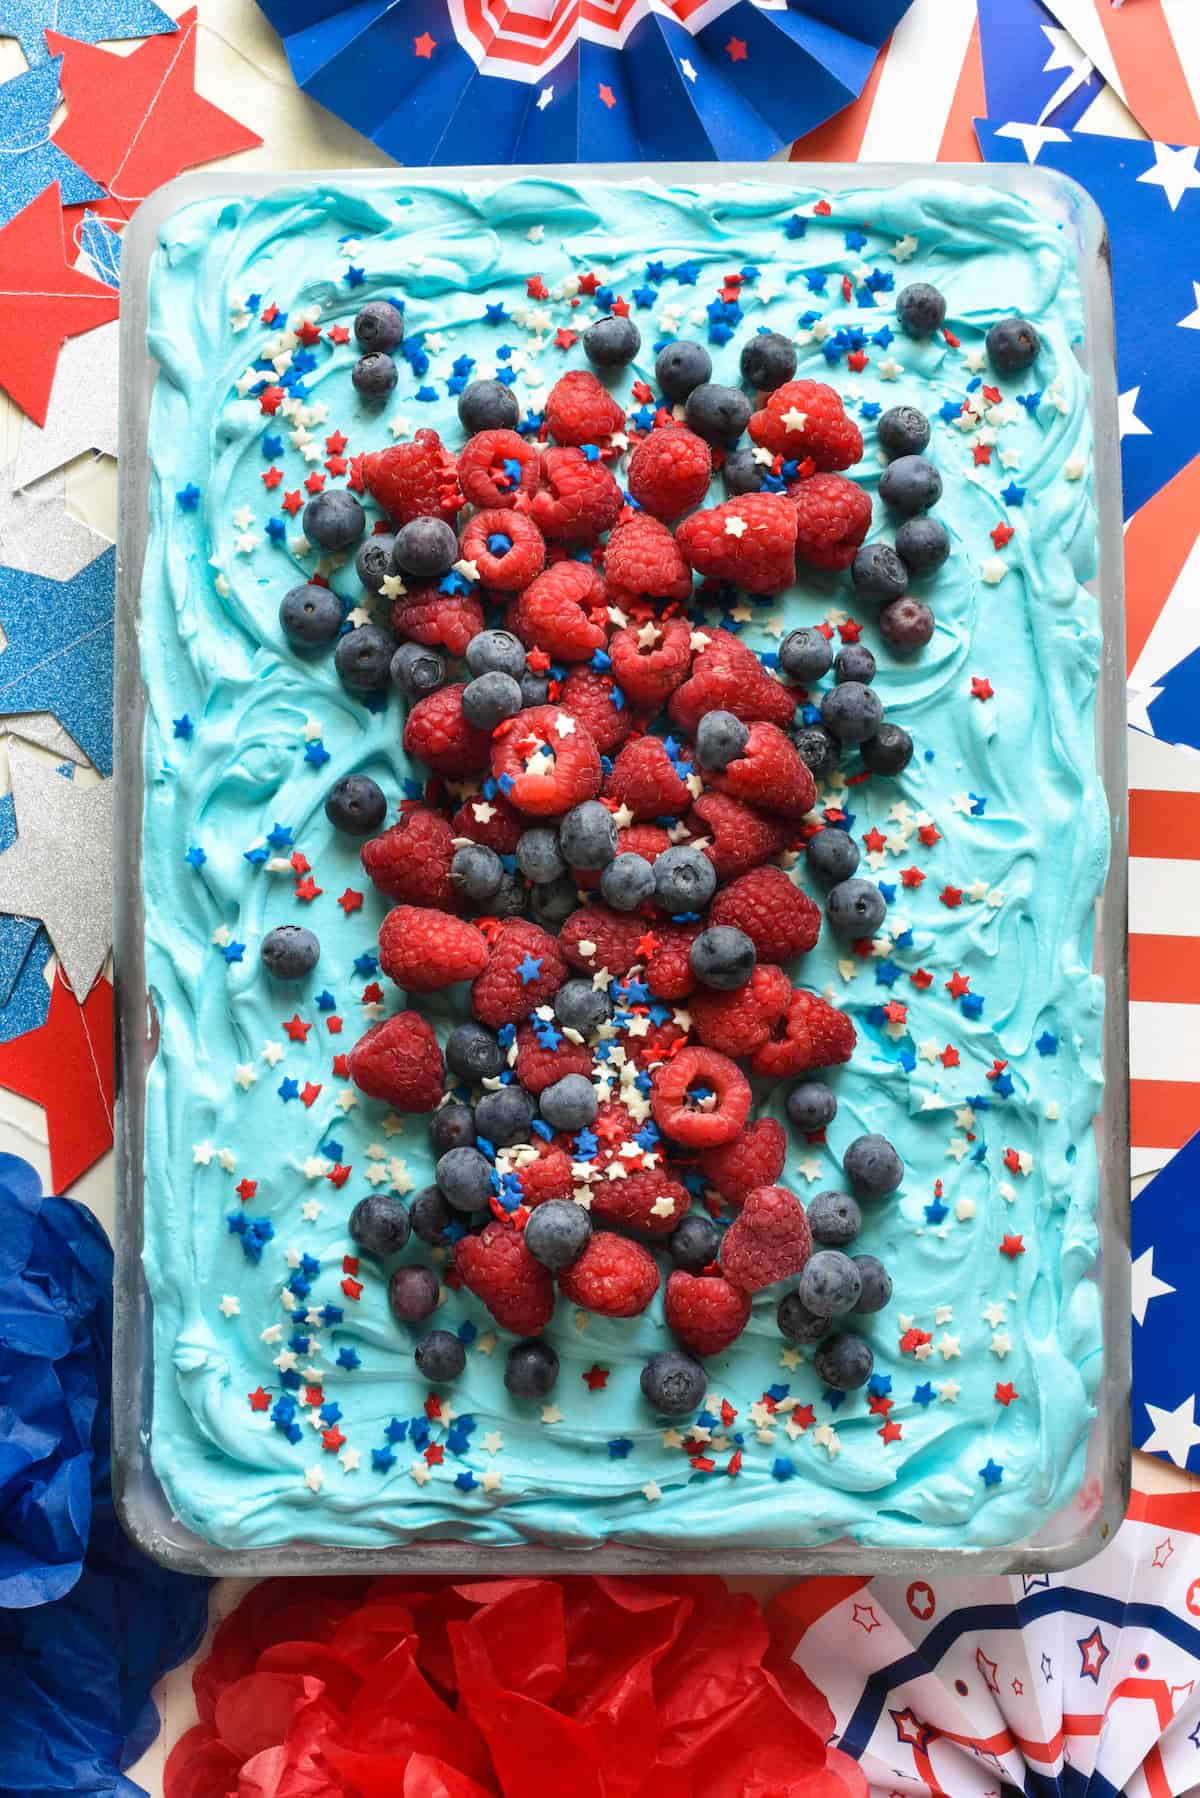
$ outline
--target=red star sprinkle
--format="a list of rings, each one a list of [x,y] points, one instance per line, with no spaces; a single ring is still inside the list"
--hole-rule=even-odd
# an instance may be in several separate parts
[[[334,1167],[327,1171],[326,1177],[336,1188],[341,1189],[345,1184],[352,1170],[349,1165],[335,1163]]]
[[[974,466],[989,465],[991,458],[991,445],[983,443],[976,443],[973,447]]]
[[[883,1426],[877,1433],[886,1445],[902,1438],[902,1426],[894,1420],[888,1419]]]
[[[611,310],[614,316],[627,317],[629,314],[629,306],[628,301],[621,296],[617,296],[614,300]]]
[[[244,1177],[235,1188],[236,1194],[243,1202],[247,1202],[254,1197],[257,1191],[258,1182]]]
[[[815,1409],[810,1405],[806,1405],[794,1407],[791,1414],[792,1419],[802,1433],[815,1422]]]
[[[325,461],[325,467],[332,476],[339,477],[347,472],[348,463],[345,458],[339,455],[332,455]]]
[[[961,903],[963,891],[947,884],[939,896],[940,900],[946,907],[951,909],[955,908]]]
[[[332,343],[343,345],[349,342],[350,332],[347,326],[339,324],[331,327],[327,335]]]
[[[642,404],[649,404],[654,398],[653,390],[643,381],[639,380],[634,382],[632,390],[633,397]]]
[[[337,902],[347,916],[360,909],[364,901],[364,894],[348,887],[338,898]]]
[[[363,1288],[362,1283],[353,1277],[347,1276],[341,1282],[341,1289],[344,1295],[353,1301],[359,1301]]]
[[[855,372],[860,372],[867,366],[869,359],[865,350],[857,349],[847,354],[847,365]]]
[[[307,1082],[301,1092],[301,1098],[306,1108],[311,1108],[322,1089],[321,1085]]]
[[[281,503],[281,508],[293,516],[303,508],[305,502],[299,489],[286,493]]]
[[[724,48],[731,61],[735,63],[747,60],[748,53],[746,42],[732,35]]]
[[[434,1443],[428,1445],[423,1452],[426,1463],[431,1466],[442,1464],[444,1457],[444,1450],[442,1445]]]
[[[931,1342],[932,1338],[930,1333],[922,1330],[913,1325],[901,1336],[899,1345],[902,1353],[914,1353],[917,1348]]]
[[[326,1025],[327,1029],[330,1034],[340,1034],[343,1027],[343,1019],[334,1013],[326,1017]]]
[[[742,1450],[739,1448],[734,1452],[726,1466],[726,1473],[731,1477],[736,1477],[740,1472],[742,1464]]]
[[[1008,1064],[1007,1060],[997,1060],[993,1059],[992,1067],[986,1073],[987,1078],[994,1081],[1000,1074],[1004,1072]]]
[[[305,1022],[296,1014],[292,1019],[284,1022],[282,1026],[291,1041],[305,1043],[311,1027],[311,1023]]]
[[[340,455],[347,446],[348,440],[339,429],[325,438],[325,448],[330,454]]]
[[[564,327],[560,327],[556,330],[555,337],[556,346],[565,351],[570,349],[578,339],[578,334]]]
[[[616,104],[615,96],[610,87],[606,84],[600,83],[598,90],[599,97],[608,109],[614,108]]]
[[[539,300],[549,299],[549,293],[540,274],[526,278],[527,297]]]
[[[578,277],[578,292],[589,297],[594,295],[600,283],[598,275],[594,271],[590,271]]]
[[[921,990],[927,989],[932,983],[933,976],[922,968],[919,968],[910,975],[910,981]]]
[[[336,1424],[332,1427],[321,1432],[324,1451],[328,1453],[337,1453],[347,1440]]]
[[[1000,403],[1002,398],[1000,390],[993,386],[985,386],[981,389],[983,398],[987,400],[989,404],[996,405]]]
[[[361,996],[363,1003],[375,1003],[381,1001],[384,993],[378,983],[373,981],[365,987]]]
[[[996,549],[1001,550],[1007,545],[1014,535],[1014,528],[1006,523],[998,523],[990,533],[991,539]]]
[[[297,882],[295,889],[296,897],[310,904],[324,890],[317,886],[310,874],[303,879]]]
[[[1006,1234],[1003,1238],[1000,1248],[1000,1252],[1013,1259],[1025,1253],[1025,1246],[1021,1235]]]
[[[895,1000],[889,1000],[882,1009],[889,1022],[899,1024],[906,1022],[907,1016],[907,1006],[902,1002]]]
[[[1020,1396],[1012,1383],[998,1383],[995,1388],[995,1400],[1006,1407]]]
[[[266,1411],[270,1404],[270,1394],[260,1385],[254,1392],[247,1395],[249,1404],[252,1410],[256,1412]]]
[[[970,988],[969,977],[965,977],[956,969],[949,980],[945,983],[946,989],[956,999],[969,992]]]
[[[848,619],[838,627],[838,633],[843,643],[849,644],[858,643],[863,626],[853,619]]]
[[[349,1057],[346,1053],[334,1056],[332,1064],[332,1072],[335,1078],[349,1079]]]
[[[342,1272],[356,1275],[359,1271],[359,1257],[345,1254],[342,1261]]]
[[[1020,1171],[1020,1160],[1018,1152],[1012,1148],[1007,1148],[1004,1152],[1003,1158],[1004,1164],[1009,1171],[1015,1174]]]
[[[581,1376],[591,1392],[605,1389],[609,1375],[609,1370],[594,1363],[591,1368],[584,1372]]]
[[[324,1402],[323,1388],[319,1385],[310,1385],[305,1388],[304,1399],[306,1406],[319,1409]]]
[[[924,846],[931,847],[941,840],[939,832],[935,824],[930,824],[919,826],[918,833],[919,839]]]
[[[700,1455],[689,1457],[690,1463],[695,1470],[706,1473],[714,1471],[715,1463],[711,1458]]]
[[[841,290],[843,299],[848,302],[853,298],[853,287],[848,274],[843,274],[841,281]]]
[[[310,494],[315,494],[323,490],[325,485],[325,475],[314,469],[302,484]]]
[[[960,341],[954,333],[948,328],[944,328],[943,333],[944,339],[949,346],[953,348],[960,348]]]
[[[426,31],[414,39],[414,51],[416,56],[421,59],[431,60],[433,51],[436,47],[436,41]]]
[[[877,827],[872,827],[871,831],[863,836],[863,841],[870,852],[880,852],[885,848],[886,838]]]
[[[960,1065],[960,1054],[952,1045],[947,1044],[939,1056],[945,1068],[949,1069]]]
[[[993,697],[993,690],[989,680],[985,677],[972,677],[971,684],[971,696],[981,701],[985,701]]]
[[[293,328],[300,342],[307,347],[311,347],[320,341],[321,334],[320,329],[316,324],[310,321],[303,320]]]
[[[728,1399],[722,1399],[720,1414],[723,1427],[727,1429],[731,1427],[737,1415],[737,1410],[732,1405]]]
[[[259,396],[261,411],[265,414],[274,415],[285,397],[285,390],[280,386],[273,385],[267,387]]]
[[[868,1409],[871,1414],[881,1416],[886,1419],[895,1402],[890,1396],[883,1394],[873,1394],[868,1396]]]
[[[273,490],[280,485],[283,479],[283,474],[281,470],[273,466],[262,473],[261,478],[268,490]]]
[[[270,305],[263,309],[260,315],[261,321],[268,325],[272,325],[280,315],[278,306],[274,301]]]
[[[832,210],[831,203],[823,199],[814,204],[813,211],[815,215],[824,216],[828,216]]]
[[[903,886],[907,888],[918,888],[924,881],[927,876],[915,865],[901,871],[901,881]]]

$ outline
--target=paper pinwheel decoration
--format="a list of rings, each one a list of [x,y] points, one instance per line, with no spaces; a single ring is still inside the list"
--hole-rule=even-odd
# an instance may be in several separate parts
[[[1200,1788],[1200,1494],[1147,1495],[1134,1492],[1127,1520],[1103,1552],[1073,1573],[991,1578],[811,1580],[780,1595],[773,1623],[790,1629],[799,1666],[819,1679],[837,1720],[837,1746],[860,1762],[873,1798],[925,1798],[926,1793],[980,1798],[1019,1793],[1038,1798],[1182,1798]]]
[[[652,7],[644,0],[531,0],[520,10],[489,8],[477,0],[258,0],[282,38],[297,81],[304,90],[407,165],[764,158],[828,118],[860,93],[881,47],[911,0],[667,0]]]

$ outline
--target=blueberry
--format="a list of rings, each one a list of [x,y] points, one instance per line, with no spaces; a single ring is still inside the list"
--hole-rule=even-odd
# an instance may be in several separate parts
[[[797,1289],[798,1296],[809,1312],[827,1318],[851,1311],[860,1296],[861,1281],[853,1260],[840,1251],[821,1249],[812,1255],[802,1271]]]
[[[395,536],[391,532],[373,533],[366,538],[357,553],[355,566],[358,578],[363,587],[376,595],[382,592],[384,579],[392,572],[392,554],[395,542]]]
[[[893,1288],[891,1278],[883,1264],[874,1256],[863,1254],[852,1258],[860,1276],[861,1288],[860,1296],[854,1308],[859,1314],[872,1314],[884,1308],[891,1300]]]
[[[537,1108],[534,1098],[520,1085],[512,1083],[485,1093],[475,1106],[475,1124],[478,1135],[499,1149],[531,1141],[531,1129]]]
[[[570,867],[583,870],[596,870],[604,867],[615,857],[617,845],[617,829],[612,812],[596,800],[582,802],[566,813],[559,826],[559,844],[561,853]]]
[[[533,885],[530,891],[528,902],[530,914],[533,920],[552,933],[556,932],[578,906],[579,901],[575,883],[565,875],[551,882]]]
[[[473,728],[490,731],[504,720],[514,716],[522,709],[521,686],[513,676],[493,670],[478,676],[466,684],[461,697],[462,714]]]
[[[432,1185],[423,1189],[414,1196],[409,1207],[409,1217],[413,1233],[422,1241],[431,1246],[444,1246],[449,1239],[445,1234],[449,1226],[456,1221],[456,1216],[437,1187]]]
[[[716,991],[731,991],[745,986],[754,972],[757,956],[754,943],[744,932],[733,926],[718,925],[705,928],[692,944],[689,954],[690,969],[701,984]]]
[[[829,1321],[827,1316],[814,1314],[805,1306],[797,1292],[791,1292],[780,1301],[776,1314],[776,1323],[781,1335],[791,1341],[812,1345],[827,1334]]]
[[[824,694],[821,706],[821,723],[841,745],[856,745],[877,733],[882,717],[882,704],[874,690],[856,680],[844,680]]]
[[[518,840],[515,853],[518,866],[525,878],[535,885],[548,883],[558,879],[566,873],[566,864],[559,849],[557,832],[547,827],[533,827],[524,831]]]
[[[458,416],[464,428],[471,434],[490,429],[514,429],[519,421],[520,407],[516,396],[505,383],[494,380],[478,380],[469,384],[460,395],[458,401]]]
[[[877,434],[880,444],[891,457],[919,454],[927,447],[931,437],[931,424],[924,414],[911,405],[899,405],[884,412],[877,422]]]
[[[590,362],[598,368],[611,368],[624,367],[634,359],[641,346],[641,334],[630,317],[615,315],[601,318],[583,333],[583,348]]]
[[[905,287],[897,296],[896,309],[900,325],[907,335],[917,339],[929,337],[942,327],[946,314],[946,299],[937,288],[927,283],[917,282]]]
[[[453,1149],[473,1145],[476,1139],[474,1115],[470,1106],[459,1101],[451,1101],[441,1106],[431,1114],[428,1128],[432,1151],[435,1157],[440,1157]]]
[[[420,579],[439,579],[450,571],[459,556],[458,538],[446,520],[429,516],[420,516],[404,524],[396,535],[393,556],[393,567],[397,572]]]
[[[407,1265],[397,1268],[391,1275],[388,1285],[388,1303],[394,1318],[399,1322],[410,1324],[422,1321],[433,1313],[438,1303],[440,1289],[438,1279],[431,1269],[422,1265]]]
[[[494,1033],[478,1023],[468,1021],[455,1027],[447,1038],[444,1047],[445,1060],[450,1070],[461,1078],[471,1082],[498,1076],[505,1066],[506,1056]]]
[[[874,1368],[874,1356],[870,1344],[855,1332],[845,1331],[834,1334],[821,1344],[814,1358],[814,1370],[818,1378],[827,1386],[840,1391],[856,1390],[866,1384]]]
[[[721,472],[727,496],[732,497],[761,490],[765,473],[769,464],[765,465],[757,459],[755,448],[750,445],[745,445],[729,453],[723,461]]]
[[[675,845],[659,855],[654,864],[656,902],[666,913],[701,912],[706,908],[716,889],[716,875],[712,863],[701,851],[686,845]]]
[[[466,1363],[466,1349],[457,1335],[445,1330],[434,1330],[421,1339],[414,1352],[414,1359],[420,1375],[431,1384],[450,1383],[461,1375]]]
[[[358,1201],[352,1210],[347,1225],[349,1235],[358,1247],[368,1254],[384,1257],[398,1253],[406,1246],[410,1234],[411,1222],[407,1208],[396,1196],[374,1192]]]
[[[404,338],[404,314],[388,300],[372,300],[364,305],[356,315],[353,327],[355,338],[364,351],[392,351]]]
[[[364,399],[381,400],[393,391],[398,381],[398,369],[393,358],[384,351],[373,351],[362,356],[354,365],[351,372],[352,383],[358,394]]]
[[[895,549],[880,539],[862,545],[856,552],[851,568],[851,579],[856,592],[864,597],[882,602],[893,601],[905,593],[907,586],[907,569]]]
[[[858,846],[848,831],[837,827],[823,827],[807,841],[807,862],[810,873],[829,884],[844,881],[851,877],[858,868],[861,856]]]
[[[387,814],[387,801],[382,789],[371,777],[357,772],[340,778],[326,795],[324,807],[327,818],[336,829],[353,836],[366,836],[381,829]]]
[[[487,906],[489,915],[499,918],[515,917],[524,914],[530,895],[526,884],[519,875],[510,873],[506,870],[496,894]]]
[[[707,770],[723,771],[731,761],[741,756],[749,737],[748,727],[732,713],[724,710],[714,710],[701,717],[696,732],[696,754],[700,766]]]
[[[873,773],[890,777],[901,772],[913,758],[913,743],[909,733],[899,726],[885,722],[881,724],[875,736],[864,741],[860,746],[860,754],[865,766]]]
[[[538,674],[527,668],[519,677],[523,708],[529,708],[549,703],[549,681],[547,676]]]
[[[406,699],[415,700],[439,689],[446,684],[447,674],[445,662],[441,654],[435,649],[412,642],[405,642],[395,650],[390,663],[389,671],[392,682]]]
[[[510,675],[519,681],[527,668],[526,650],[514,633],[502,629],[489,629],[477,633],[467,645],[465,660],[470,674],[475,677],[494,672]]]
[[[492,1168],[481,1152],[472,1146],[454,1147],[439,1157],[435,1169],[435,1179],[443,1195],[454,1210],[469,1213],[487,1210],[493,1192]]]
[[[850,1143],[843,1155],[843,1170],[857,1192],[867,1197],[887,1197],[898,1189],[904,1178],[904,1163],[894,1147],[882,1134],[872,1133],[860,1136]]]
[[[595,988],[589,980],[576,978],[568,981],[560,988],[554,999],[554,1010],[557,1021],[565,1028],[574,1030],[584,1037],[589,1036],[610,1018],[612,1010],[611,1001],[606,993]]]
[[[824,1248],[844,1248],[856,1238],[862,1227],[861,1211],[856,1201],[848,1194],[834,1190],[826,1190],[815,1195],[808,1205],[807,1214],[814,1242]]]
[[[597,1095],[591,1081],[582,1074],[569,1074],[544,1089],[540,1096],[540,1108],[543,1118],[553,1129],[573,1133],[585,1128],[595,1120],[598,1107]]]
[[[498,854],[489,847],[469,842],[456,849],[452,858],[450,876],[452,884],[471,903],[478,906],[486,905],[500,889],[505,870]]]
[[[749,398],[739,389],[712,382],[705,382],[691,390],[687,398],[685,416],[688,427],[710,444],[720,447],[732,447],[747,426],[753,409]]]
[[[834,666],[835,679],[838,684],[853,681],[869,686],[877,671],[876,658],[867,645],[860,643],[851,643],[843,647],[837,655]]]
[[[676,403],[685,401],[694,389],[709,381],[712,370],[711,356],[702,344],[686,341],[677,341],[668,344],[658,353],[655,366],[656,380],[663,394]]]
[[[814,1134],[824,1129],[831,1123],[837,1112],[837,1101],[832,1089],[824,1082],[812,1079],[795,1081],[788,1093],[784,1104],[790,1122],[801,1132],[808,1135]]]
[[[698,1410],[703,1403],[708,1387],[708,1375],[703,1365],[685,1352],[673,1349],[657,1352],[643,1367],[640,1377],[641,1392],[653,1411],[662,1416],[682,1417]]]
[[[715,1261],[720,1245],[720,1233],[712,1219],[699,1213],[693,1213],[684,1217],[669,1237],[667,1246],[675,1266],[697,1275]]]
[[[536,1399],[544,1397],[552,1390],[558,1376],[559,1360],[555,1349],[542,1338],[520,1341],[508,1351],[504,1376],[505,1386],[512,1397]]]
[[[922,515],[907,519],[896,533],[895,547],[910,575],[917,577],[934,572],[948,559],[951,547],[949,534],[940,520]]]
[[[826,903],[827,918],[836,936],[851,940],[870,939],[879,930],[886,913],[886,905],[878,886],[866,879],[850,878],[842,881],[830,890]]]
[[[778,332],[766,331],[757,334],[746,341],[740,355],[740,372],[743,380],[760,391],[771,392],[792,379],[796,372],[798,358],[795,346],[789,338]]]
[[[344,686],[356,693],[380,692],[388,686],[392,659],[396,650],[395,640],[391,633],[379,626],[369,623],[356,626],[339,638],[335,652],[335,669]]]
[[[912,455],[897,458],[883,470],[879,483],[880,496],[891,510],[907,518],[925,512],[937,502],[942,492],[941,476],[934,464],[924,456]]]
[[[287,924],[273,928],[262,940],[260,953],[264,966],[275,979],[296,980],[303,977],[315,968],[320,956],[320,945],[314,933],[301,925]]]
[[[899,652],[909,652],[922,647],[930,641],[935,627],[934,614],[928,605],[910,596],[906,596],[895,600],[880,611],[879,626],[881,634],[890,647]]]
[[[330,551],[345,551],[360,540],[366,527],[366,513],[355,496],[344,489],[331,488],[321,491],[308,501],[301,516],[301,526],[304,537],[311,543]]]
[[[652,865],[642,856],[629,852],[618,854],[603,871],[600,882],[601,895],[607,904],[619,911],[634,911],[655,892],[655,879]]]
[[[792,734],[797,751],[815,778],[824,778],[833,773],[839,765],[839,745],[829,732],[819,726],[803,726]]]
[[[575,1263],[587,1247],[592,1235],[592,1226],[586,1208],[569,1200],[553,1199],[540,1204],[531,1212],[525,1228],[524,1240],[530,1254],[543,1265],[553,1271],[558,1271]]]
[[[1034,326],[1027,320],[1017,317],[1009,317],[997,321],[989,330],[985,339],[987,354],[992,366],[998,373],[1007,375],[1022,372],[1033,364],[1040,351],[1040,337]]]
[[[800,627],[790,632],[781,642],[779,652],[780,665],[788,678],[807,683],[815,682],[828,672],[833,662],[832,646],[824,633],[813,627]]]
[[[344,614],[342,602],[330,588],[314,583],[307,583],[291,588],[280,604],[279,617],[281,627],[292,646],[303,649],[326,646],[338,636],[343,626]]]

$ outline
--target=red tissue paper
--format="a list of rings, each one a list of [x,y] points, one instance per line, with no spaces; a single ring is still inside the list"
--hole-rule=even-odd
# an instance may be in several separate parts
[[[868,1787],[856,1763],[826,1745],[835,1723],[825,1699],[773,1638],[755,1599],[711,1578],[656,1581],[588,1578],[445,1581],[391,1580],[268,1581],[252,1589],[219,1630],[193,1681],[200,1721],[176,1744],[166,1767],[163,1798],[563,1798],[867,1798]]]

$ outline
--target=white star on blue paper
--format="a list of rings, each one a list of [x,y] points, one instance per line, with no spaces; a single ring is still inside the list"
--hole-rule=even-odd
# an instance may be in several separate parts
[[[1154,1248],[1152,1244],[1132,1263],[1132,1315],[1139,1325],[1144,1324],[1147,1308],[1153,1299],[1174,1293],[1176,1288],[1154,1275],[1153,1266]]]
[[[1155,157],[1154,165],[1136,177],[1140,183],[1162,187],[1172,212],[1177,209],[1185,193],[1193,188],[1200,188],[1200,173],[1196,166],[1198,153],[1196,148],[1185,146],[1177,149],[1155,141],[1151,146]]]

